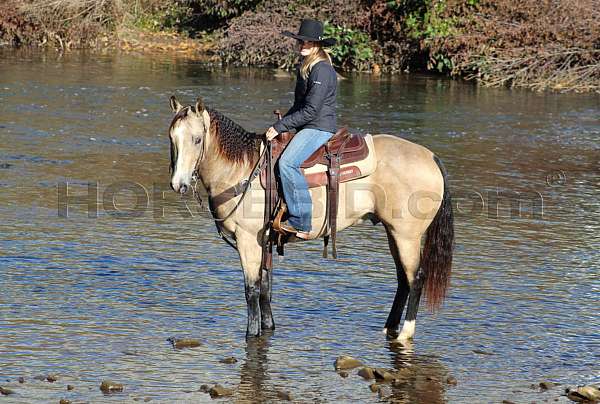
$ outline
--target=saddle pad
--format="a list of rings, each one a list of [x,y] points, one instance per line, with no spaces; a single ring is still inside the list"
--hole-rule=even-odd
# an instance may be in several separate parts
[[[339,173],[340,179],[340,183],[347,182],[355,179],[362,178],[371,174],[375,171],[377,164],[377,160],[372,136],[368,134],[363,137],[368,151],[363,159],[349,163],[341,165]],[[319,163],[307,168],[302,169],[308,184],[310,188],[322,186],[326,185],[328,181],[327,176],[328,165]]]

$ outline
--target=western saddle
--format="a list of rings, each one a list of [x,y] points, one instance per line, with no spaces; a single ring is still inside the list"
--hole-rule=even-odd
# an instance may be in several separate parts
[[[349,133],[346,128],[342,128],[325,144],[312,154],[300,167],[304,171],[319,164],[326,166],[326,171],[305,173],[305,177],[310,188],[322,186],[327,186],[327,206],[324,227],[324,245],[323,256],[327,258],[327,249],[330,237],[332,242],[332,256],[337,259],[336,240],[336,226],[339,198],[339,182],[346,182],[361,176],[360,170],[354,166],[346,166],[341,172],[339,167],[365,159],[369,153],[368,145],[363,136]],[[260,174],[260,181],[266,193],[265,218],[266,237],[263,241],[263,268],[272,269],[272,246],[276,244],[279,255],[283,255],[283,245],[290,240],[290,234],[283,231],[279,226],[282,218],[286,214],[280,184],[277,179],[275,166],[278,159],[294,136],[291,132],[283,132],[267,144],[266,158],[267,162]],[[281,119],[279,111],[273,112]]]

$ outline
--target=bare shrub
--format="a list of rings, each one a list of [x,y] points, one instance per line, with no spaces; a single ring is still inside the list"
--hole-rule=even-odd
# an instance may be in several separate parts
[[[19,3],[12,0],[0,2],[0,40],[17,45],[25,44],[42,39],[38,28],[34,21],[19,8]]]
[[[41,30],[42,42],[57,42],[61,48],[72,47],[79,47],[93,43],[100,33],[107,32],[116,25],[121,11],[120,0],[41,0],[35,1],[29,0],[21,3],[20,10]]]
[[[273,65],[283,68],[288,68],[294,65],[298,58],[295,50],[293,41],[280,35],[285,29],[296,33],[302,18],[315,18],[338,25],[364,30],[368,30],[370,20],[367,8],[358,0],[345,1],[341,0],[334,0],[326,4],[314,1],[292,2],[281,0],[260,3],[254,11],[247,11],[240,16],[230,21],[220,42],[218,52],[226,63],[244,65],[248,64],[257,65]]]
[[[568,89],[581,91],[600,90],[600,0],[489,0],[480,2],[473,13],[464,13],[464,0],[453,0],[448,9],[447,17],[458,16],[457,33],[447,38],[442,38],[431,45],[431,52],[442,52],[451,56],[454,68],[452,73],[478,79],[482,84],[490,86],[504,85],[529,88],[536,90],[549,89],[563,90]]]

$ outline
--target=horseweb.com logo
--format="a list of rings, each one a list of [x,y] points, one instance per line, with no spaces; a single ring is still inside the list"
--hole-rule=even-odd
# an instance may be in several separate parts
[[[81,217],[96,218],[105,216],[124,219],[150,216],[157,220],[168,218],[187,218],[201,216],[209,217],[224,216],[232,209],[236,209],[236,214],[246,218],[263,219],[265,191],[260,186],[252,187],[238,206],[235,205],[241,196],[237,196],[224,203],[222,207],[209,203],[210,199],[203,190],[194,190],[183,195],[176,193],[166,183],[155,183],[150,186],[130,181],[118,181],[110,184],[100,184],[99,182],[77,183],[60,182],[57,186],[57,212],[59,217]],[[544,198],[541,193],[531,189],[513,190],[495,188],[482,191],[459,189],[451,189],[452,208],[456,217],[466,219],[485,216],[490,219],[544,219]],[[444,196],[424,191],[416,191],[410,194],[406,200],[400,201],[386,198],[384,187],[362,184],[346,183],[340,195],[340,215],[350,212],[363,211],[368,214],[372,207],[368,206],[369,195],[378,195],[378,201],[384,201],[376,209],[390,209],[394,218],[399,218],[411,216],[419,219],[433,218]],[[312,196],[313,210],[313,218],[325,218],[327,211],[326,191],[315,191]]]

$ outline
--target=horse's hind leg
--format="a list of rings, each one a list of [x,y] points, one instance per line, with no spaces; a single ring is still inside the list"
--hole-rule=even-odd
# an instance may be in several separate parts
[[[391,338],[396,338],[398,335],[397,330],[409,293],[408,281],[403,267],[395,238],[386,225],[386,230],[388,238],[389,247],[395,263],[397,275],[397,289],[391,310],[388,317],[385,325],[384,332]]]
[[[398,337],[399,340],[407,340],[413,338],[415,331],[417,313],[424,281],[423,271],[419,268],[410,286],[410,290],[407,311],[404,323],[401,332]]]
[[[415,331],[416,319],[424,278],[423,274],[419,267],[420,262],[421,244],[420,238],[410,239],[403,238],[396,232],[391,229],[388,233],[392,236],[396,244],[397,250],[408,286],[408,303],[406,316],[400,333],[397,339],[404,340],[413,338]],[[406,301],[406,296],[403,300]]]

